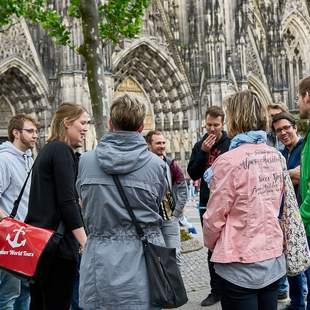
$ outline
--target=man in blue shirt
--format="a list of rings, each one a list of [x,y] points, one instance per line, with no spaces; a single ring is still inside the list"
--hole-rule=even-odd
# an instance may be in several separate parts
[[[300,204],[299,184],[300,176],[300,167],[301,153],[303,145],[303,139],[298,136],[296,122],[294,118],[291,114],[284,112],[277,114],[273,117],[272,126],[278,140],[283,143],[285,147],[281,154],[285,157],[290,177],[294,186],[296,196],[299,204]],[[290,286],[289,293],[291,302],[286,309],[291,309],[298,310],[305,309],[305,302],[304,295],[305,287],[305,278],[303,274],[298,275],[293,277],[288,277],[289,285]]]

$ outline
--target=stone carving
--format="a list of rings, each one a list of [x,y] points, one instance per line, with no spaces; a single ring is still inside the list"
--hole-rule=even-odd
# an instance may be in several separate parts
[[[180,152],[180,136],[178,131],[176,130],[175,130],[172,135],[172,138],[173,150],[175,153]]]
[[[170,131],[166,131],[165,133],[164,131],[164,136],[166,140],[166,153],[170,153],[172,152],[171,149],[171,135]]]

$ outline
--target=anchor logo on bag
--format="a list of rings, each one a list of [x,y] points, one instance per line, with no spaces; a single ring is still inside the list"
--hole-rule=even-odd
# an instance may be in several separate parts
[[[18,243],[18,239],[20,235],[20,234],[25,235],[24,227],[21,227],[18,229],[13,230],[13,232],[16,232],[15,236],[13,240],[11,240],[11,238],[10,234],[7,234],[6,239],[12,248],[17,248],[23,246],[25,246],[26,242],[26,239],[25,239]]]

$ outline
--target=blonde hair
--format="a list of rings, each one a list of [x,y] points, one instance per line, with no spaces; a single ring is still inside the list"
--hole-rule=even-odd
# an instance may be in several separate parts
[[[224,104],[226,113],[227,121],[227,128],[230,136],[234,136],[239,133],[243,133],[252,130],[266,130],[268,125],[268,112],[267,107],[254,92],[249,90],[244,90],[246,91],[241,91],[227,98]]]
[[[125,94],[121,96],[114,99],[112,104],[110,110],[111,121],[114,127],[119,130],[130,131],[136,131],[142,124],[144,120],[146,113],[146,106],[135,97],[125,92]]]
[[[286,105],[281,102],[277,103],[274,103],[268,104],[267,109],[268,107],[268,111],[272,109],[279,109],[283,112],[288,112],[288,109]]]
[[[66,133],[65,122],[66,121],[70,123],[75,121],[76,120],[85,112],[87,112],[86,109],[81,106],[73,103],[62,103],[58,108],[52,120],[51,127],[51,132],[50,136],[47,140],[47,142],[53,141],[56,140],[65,141],[66,137]]]

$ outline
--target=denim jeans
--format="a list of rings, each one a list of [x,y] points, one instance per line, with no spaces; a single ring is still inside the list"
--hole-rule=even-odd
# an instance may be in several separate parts
[[[288,292],[289,288],[288,280],[286,275],[284,276],[283,277],[279,279],[278,286],[278,295],[283,294]]]
[[[307,292],[307,288],[306,279],[304,273],[303,273],[293,277],[288,277],[289,287],[289,295],[291,300],[290,305],[291,309],[298,310],[304,310],[305,308],[305,296]]]
[[[307,308],[305,309],[310,310],[310,294],[309,290],[310,286],[310,267],[303,273],[305,274],[308,288],[307,301]],[[308,242],[309,248],[310,246],[310,238],[308,235],[307,237]]]
[[[79,260],[77,265],[76,274],[74,282],[74,286],[73,291],[71,302],[71,309],[69,310],[81,310],[83,309],[79,307],[79,289],[80,277],[80,273],[79,275],[81,257],[79,257]]]
[[[20,294],[20,280],[5,271],[1,270],[0,271],[0,309],[3,310],[14,310],[14,305],[15,301],[18,297]]]
[[[222,310],[277,310],[278,281],[275,282],[263,288],[259,289],[250,289],[241,287],[234,284],[220,277],[219,277],[221,285],[222,293],[221,302]]]
[[[161,229],[163,236],[165,241],[166,247],[172,248],[176,248],[176,253],[177,263],[180,270],[181,270],[182,261],[181,258],[181,254],[180,233],[179,222],[178,218],[172,218],[172,219],[164,221],[163,222]]]
[[[14,306],[14,310],[29,310],[30,302],[30,290],[29,285],[26,280],[21,280],[21,288],[19,297],[16,300]]]

